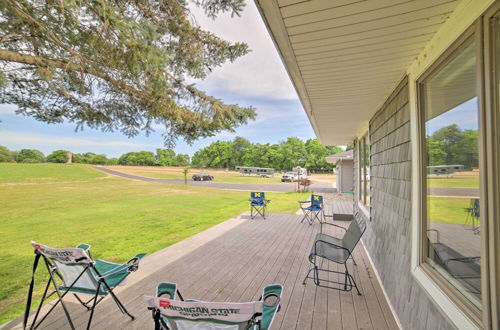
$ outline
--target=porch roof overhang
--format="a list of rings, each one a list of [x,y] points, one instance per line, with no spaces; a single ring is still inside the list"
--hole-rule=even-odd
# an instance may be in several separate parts
[[[387,98],[402,78],[410,65],[457,6],[459,0],[309,0],[255,0],[316,134],[321,143],[328,145],[349,145],[366,125],[369,120]]]
[[[328,156],[326,157],[326,161],[329,163],[336,164],[338,161],[343,160],[352,160],[353,158],[353,151],[352,149],[347,151],[333,155]]]

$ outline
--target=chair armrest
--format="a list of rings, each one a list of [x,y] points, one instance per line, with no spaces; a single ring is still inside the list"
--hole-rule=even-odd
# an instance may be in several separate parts
[[[328,242],[320,239],[319,240],[315,240],[314,247],[314,251],[316,256],[317,254],[317,245],[318,243],[322,243],[332,247],[336,249],[341,249],[346,250],[350,255],[351,253],[351,251],[350,251],[345,247]]]
[[[264,199],[265,202],[269,203],[272,201],[269,199]]]
[[[337,227],[344,230],[345,231],[347,231],[347,229],[343,227],[332,223],[324,222],[320,222],[320,230],[321,234],[323,231],[322,229],[324,224],[327,225],[328,225],[332,226]],[[333,219],[333,216],[332,217]]]
[[[88,252],[90,250],[91,246],[91,245],[85,243],[81,243],[77,245],[76,248],[78,248],[82,249],[86,252]]]
[[[83,249],[92,260],[93,258],[90,251],[91,246],[90,244],[82,243],[81,243],[76,246],[76,248],[78,248]]]
[[[309,203],[312,201],[299,201],[297,202],[301,204],[305,203]]]
[[[144,257],[146,256],[146,253],[142,253],[138,254],[129,260],[127,261],[126,265],[128,265],[129,271],[135,271],[137,270],[139,265],[139,261]]]

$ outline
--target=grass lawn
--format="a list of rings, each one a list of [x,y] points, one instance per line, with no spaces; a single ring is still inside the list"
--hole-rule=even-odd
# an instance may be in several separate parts
[[[266,178],[251,176],[243,176],[239,173],[234,171],[212,170],[190,169],[188,176],[191,180],[192,175],[198,172],[206,172],[213,176],[214,176],[214,182],[232,183],[259,183],[263,184],[270,183],[281,183],[281,175],[277,172],[273,178]],[[143,167],[121,166],[112,166],[111,169],[125,173],[152,178],[171,179],[182,179],[184,178],[181,167]]]
[[[80,180],[85,180],[98,178],[107,176],[106,174],[92,169],[82,165],[76,164],[69,165],[63,164],[27,164],[5,163],[0,163],[0,183],[4,183],[27,182],[31,183],[46,182],[54,182]]]
[[[91,244],[94,257],[122,263],[139,252],[151,253],[166,247],[250,209],[247,200],[249,193],[179,185],[168,185],[109,177],[104,179],[82,182],[27,185],[0,185],[0,249],[2,253],[0,264],[0,325],[22,314],[25,302],[33,259],[33,251],[29,242],[33,240],[54,247],[71,247],[83,242]],[[40,173],[49,181],[102,177],[100,172],[85,167],[61,165],[20,165],[2,164],[2,169],[9,168],[8,176],[1,170],[2,180],[12,182],[14,177],[19,182],[25,172],[27,182],[40,182],[35,173]],[[272,200],[268,211],[295,213],[299,206],[296,201],[306,199],[309,194],[285,193],[270,193],[265,195]],[[36,294],[40,297],[42,287],[38,284]],[[72,173],[74,169],[80,170],[79,174]],[[50,167],[56,172],[50,174]]]
[[[430,212],[430,218],[431,222],[453,223],[456,224],[464,224],[466,219],[467,214],[464,208],[470,207],[470,198],[438,197],[428,197],[428,209]]]
[[[458,188],[479,188],[479,176],[456,176],[448,178],[442,177],[444,178],[429,178],[427,181],[430,187]]]

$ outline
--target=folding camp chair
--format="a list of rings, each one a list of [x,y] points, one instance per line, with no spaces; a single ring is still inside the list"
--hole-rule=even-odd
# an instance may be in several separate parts
[[[304,286],[308,278],[312,278],[317,286],[335,289],[343,291],[351,291],[354,285],[359,296],[361,294],[352,275],[348,272],[347,261],[351,258],[354,264],[356,265],[352,256],[352,252],[366,229],[366,223],[364,219],[357,220],[355,216],[347,229],[328,222],[321,223],[321,232],[317,234],[309,255],[309,261],[314,265],[308,272],[303,282]],[[344,265],[345,271],[341,272],[320,268],[319,263],[319,258],[325,259],[320,263],[322,265],[324,260],[328,260],[340,264]],[[323,225],[328,225],[343,229],[345,232],[342,238],[334,237],[323,233]],[[340,282],[324,279],[320,279],[320,272],[329,273],[334,273],[344,276],[344,281]],[[309,277],[311,272],[313,272],[313,276]],[[324,286],[322,282],[328,282]],[[328,283],[334,284],[330,287]]]
[[[226,302],[210,302],[195,300],[184,300],[175,283],[160,283],[157,288],[156,297],[146,296],[144,298],[149,310],[151,310],[154,322],[154,330],[161,330],[201,329],[220,330],[269,330],[276,314],[280,308],[280,301],[283,288],[280,284],[269,285],[264,288],[262,296],[258,301],[238,303]]]
[[[31,283],[29,289],[26,310],[23,323],[26,330],[30,309],[36,269],[41,256],[49,273],[49,278],[39,306],[29,329],[36,329],[56,307],[60,303],[68,320],[71,329],[75,329],[71,318],[63,299],[68,293],[72,293],[75,297],[90,313],[87,325],[88,330],[90,327],[95,307],[101,302],[104,297],[110,294],[121,312],[127,315],[133,320],[134,318],[125,308],[112,291],[118,285],[133,271],[138,270],[139,262],[146,254],[139,254],[134,257],[124,264],[117,264],[98,259],[93,261],[90,251],[90,245],[81,244],[74,248],[51,248],[44,245],[32,242],[34,248],[35,258]],[[37,322],[42,306],[55,293],[58,299],[41,319]],[[50,285],[54,286],[54,291],[47,295]],[[90,299],[81,298],[81,294],[91,295]],[[57,276],[61,281],[56,281]]]
[[[302,218],[301,223],[305,220],[307,220],[311,226],[313,224],[314,220],[318,220],[320,223],[324,222],[325,217],[323,209],[323,196],[319,195],[312,194],[309,201],[298,201],[301,209],[304,213],[304,217]],[[309,206],[304,206],[304,204],[309,204]]]
[[[262,216],[265,220],[265,217],[267,209],[267,204],[271,202],[269,201],[271,200],[265,199],[265,193],[263,192],[251,192],[251,197],[249,198],[251,209],[251,219],[253,219],[258,215]]]
[[[478,234],[480,229],[479,223],[480,213],[480,202],[478,198],[474,198],[470,200],[470,205],[469,207],[464,209],[467,213],[465,224],[470,223],[471,223],[472,227],[471,229],[475,232],[474,233]],[[477,226],[476,224],[477,221]]]

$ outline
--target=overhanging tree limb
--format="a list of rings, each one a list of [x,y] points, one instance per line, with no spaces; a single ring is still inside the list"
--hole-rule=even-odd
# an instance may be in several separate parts
[[[30,0],[7,0],[0,3],[0,102],[16,104],[20,113],[48,122],[75,121],[79,127],[86,126],[108,130],[118,129],[130,137],[142,131],[150,132],[154,122],[165,125],[167,142],[173,142],[179,136],[190,142],[200,137],[211,136],[222,130],[231,130],[256,116],[253,108],[227,104],[184,82],[187,77],[203,78],[214,67],[228,60],[232,61],[248,52],[247,45],[240,43],[231,44],[190,23],[187,2],[180,0],[162,0],[96,1],[77,0],[66,2]],[[230,11],[239,15],[243,4],[243,0],[206,0],[192,2],[202,7],[213,18],[217,12]]]

